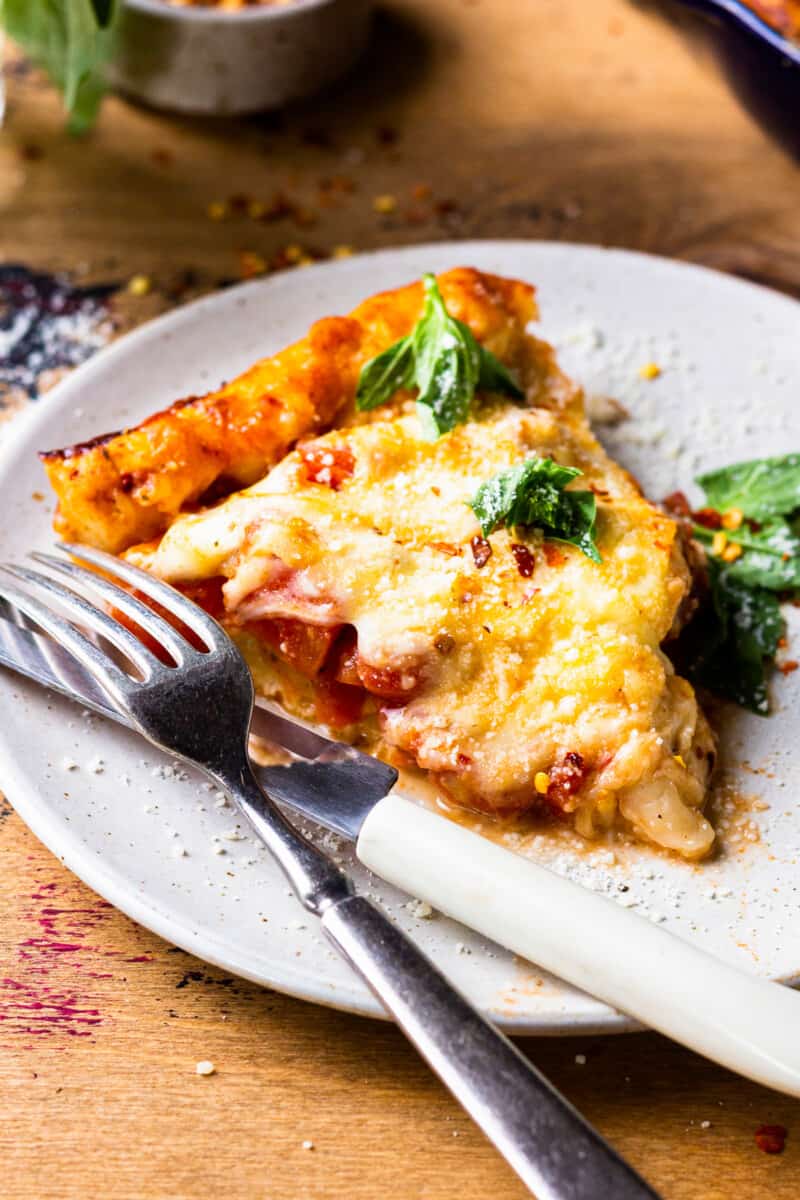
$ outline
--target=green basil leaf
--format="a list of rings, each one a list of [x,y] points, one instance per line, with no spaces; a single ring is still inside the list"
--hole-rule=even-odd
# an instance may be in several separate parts
[[[418,404],[430,408],[439,435],[447,432],[468,419],[471,402],[476,386],[478,371],[478,359],[474,349],[477,344],[470,333],[469,339],[464,337],[461,330],[456,327],[443,333],[436,345],[423,348],[417,359],[417,381],[419,388]]]
[[[782,456],[752,460],[734,465],[699,476],[696,481],[705,490],[708,505],[722,512],[738,507],[749,517],[758,520],[787,514],[800,507],[800,454],[793,453]]]
[[[564,493],[564,500],[568,504],[571,521],[568,533],[563,532],[559,534],[555,528],[545,531],[550,539],[575,544],[588,558],[597,563],[603,562],[594,538],[595,534],[597,502],[595,494],[590,491],[574,490]],[[562,530],[567,528],[566,514],[562,514]]]
[[[769,702],[766,683],[767,662],[775,656],[784,627],[777,597],[769,590],[751,585],[736,578],[732,568],[737,564],[721,565],[717,559],[709,559],[711,602],[681,636],[678,657],[679,668],[694,682],[761,715],[769,714]]]
[[[547,458],[532,457],[517,465],[497,473],[481,485],[469,503],[479,522],[484,538],[502,524],[510,528],[521,526],[537,527],[547,538],[576,545],[593,561],[600,562],[601,558],[594,540],[596,517],[596,498],[591,491],[565,491],[566,486],[581,473],[578,469],[562,466]]]
[[[800,539],[784,518],[775,518],[765,522],[758,530],[751,530],[746,523],[735,530],[726,530],[727,541],[742,546],[743,554],[726,568],[728,576],[742,583],[778,591],[785,591],[800,588]],[[713,532],[704,527],[694,526],[694,536],[700,541],[708,545],[713,539]]]
[[[418,403],[431,409],[439,436],[466,421],[480,372],[480,347],[468,327],[448,314],[434,276],[426,274],[423,279],[426,299],[422,318],[413,332],[415,356],[416,382],[419,389]]]
[[[44,69],[63,94],[71,131],[78,133],[85,131],[95,119],[105,88],[101,70],[110,55],[113,44],[113,31],[119,9],[118,0],[0,0],[0,22],[10,38],[17,42],[34,61]]]
[[[417,403],[416,408],[420,429],[420,435],[423,440],[430,442],[434,442],[440,437],[443,431],[439,426],[436,416],[433,410],[428,405]]]
[[[505,394],[519,400],[524,399],[524,392],[517,384],[503,363],[484,347],[480,345],[480,366],[478,382],[478,390],[486,392]]]
[[[784,627],[776,592],[800,590],[800,529],[793,524],[800,501],[800,453],[742,462],[701,476],[696,480],[706,493],[708,507],[721,513],[739,508],[746,518],[737,529],[723,529],[728,543],[740,546],[743,553],[730,564],[710,554],[708,560],[711,601],[679,638],[678,658],[685,675],[712,691],[763,715],[769,711],[765,673],[768,661],[774,658]],[[695,524],[694,537],[707,546],[714,543],[715,531]]]
[[[486,537],[502,524],[513,511],[528,468],[528,463],[526,462],[496,474],[481,484],[469,504],[480,524],[483,536]],[[538,460],[528,460],[534,463]]]
[[[504,365],[478,343],[469,327],[448,314],[434,275],[426,274],[423,279],[425,300],[422,314],[412,333],[370,361],[361,369],[355,402],[360,410],[370,409],[391,399],[398,389],[413,387],[418,388],[418,405],[423,437],[434,440],[468,419],[471,403],[478,388],[510,395],[516,399],[523,398],[523,394]]]
[[[399,390],[413,386],[414,380],[414,365],[412,341],[410,337],[404,337],[364,365],[360,373],[356,395],[356,406],[361,411],[369,410],[386,402]]]

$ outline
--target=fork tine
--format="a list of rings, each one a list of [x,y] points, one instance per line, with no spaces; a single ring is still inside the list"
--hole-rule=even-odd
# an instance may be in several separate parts
[[[198,653],[179,633],[176,629],[149,607],[128,592],[110,582],[97,572],[45,553],[33,552],[30,557],[49,568],[94,590],[107,602],[130,618],[141,628],[156,639],[171,655],[180,665]]]
[[[29,617],[59,644],[76,658],[112,697],[123,695],[130,689],[131,680],[107,655],[91,642],[70,623],[56,614],[47,606],[11,581],[0,578],[0,595],[20,612]],[[1,563],[0,571],[12,574]]]
[[[90,547],[68,543],[58,543],[58,547],[79,561],[90,564],[142,591],[176,616],[206,642],[209,649],[218,649],[229,642],[227,636],[215,620],[171,586],[126,561]]]
[[[13,564],[2,564],[2,570],[20,579],[30,587],[55,599],[66,611],[70,619],[88,626],[106,638],[122,652],[149,677],[164,669],[157,659],[132,632],[70,588],[38,572]]]

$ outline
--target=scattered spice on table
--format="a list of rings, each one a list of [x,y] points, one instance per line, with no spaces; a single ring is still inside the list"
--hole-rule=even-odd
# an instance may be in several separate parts
[[[768,1154],[779,1154],[783,1152],[788,1134],[786,1127],[776,1124],[765,1124],[758,1127],[755,1133],[756,1144],[761,1151]]]

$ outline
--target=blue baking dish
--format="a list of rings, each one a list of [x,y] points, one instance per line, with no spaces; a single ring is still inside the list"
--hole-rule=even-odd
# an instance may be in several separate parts
[[[739,0],[668,0],[666,6],[674,12],[687,11],[693,18],[691,25],[709,45],[732,89],[742,103],[771,135],[777,138],[791,153],[800,159],[800,45],[788,40],[764,21],[750,8]]]

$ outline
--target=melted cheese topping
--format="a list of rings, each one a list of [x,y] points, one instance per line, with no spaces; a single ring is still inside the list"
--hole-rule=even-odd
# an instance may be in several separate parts
[[[368,423],[333,431],[314,442],[314,453],[350,451],[353,473],[335,487],[311,479],[301,452],[292,452],[259,483],[207,512],[177,519],[154,551],[132,551],[132,557],[166,580],[184,582],[224,575],[224,602],[232,622],[289,616],[319,625],[351,625],[356,629],[359,659],[371,668],[393,671],[409,698],[383,710],[382,738],[432,772],[456,802],[493,811],[519,810],[541,801],[541,780],[578,756],[583,768],[580,786],[562,793],[559,804],[583,834],[611,825],[618,816],[642,835],[691,857],[707,852],[714,834],[701,812],[714,742],[688,683],[677,677],[661,648],[690,584],[674,521],[647,502],[630,476],[606,456],[577,406],[567,411],[494,402],[481,407],[471,421],[433,443],[421,440],[417,417],[409,406],[379,410]],[[571,545],[544,542],[536,532],[499,530],[491,535],[492,556],[478,568],[469,542],[480,530],[467,501],[488,477],[534,452],[583,471],[576,487],[592,487],[598,495],[597,539],[603,561],[598,566]],[[523,541],[534,558],[533,574],[522,576],[511,544]]]

